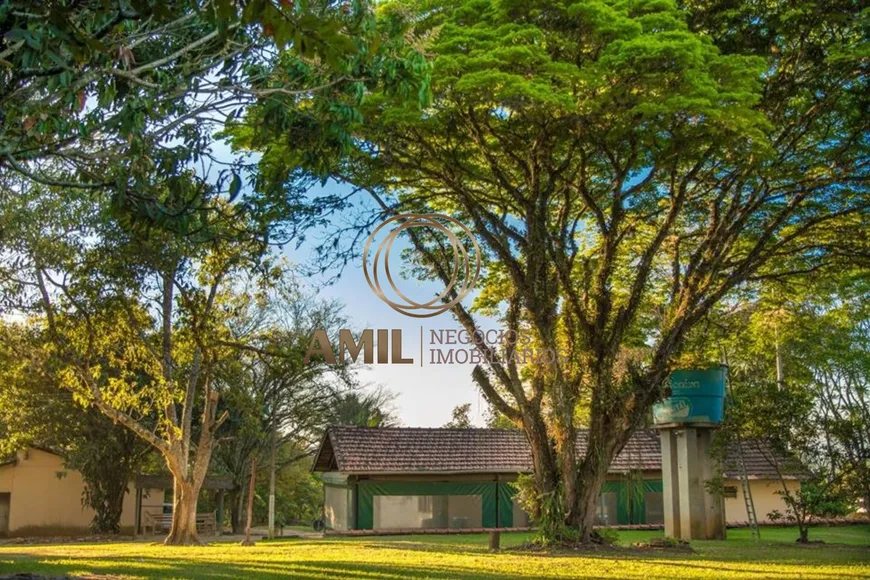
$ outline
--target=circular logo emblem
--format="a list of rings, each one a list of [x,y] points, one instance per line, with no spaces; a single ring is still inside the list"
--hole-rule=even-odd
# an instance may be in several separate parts
[[[480,249],[470,230],[452,217],[440,214],[400,214],[386,220],[375,229],[365,243],[363,254],[363,269],[367,282],[376,295],[398,312],[416,318],[432,317],[447,311],[466,297],[473,289],[479,276],[481,267]],[[419,302],[408,297],[399,288],[393,278],[390,267],[390,253],[399,234],[417,228],[427,229],[422,234],[441,237],[443,250],[452,253],[450,277],[446,289],[428,302]],[[380,242],[374,251],[371,265],[369,265],[369,254],[379,233],[392,223],[396,225]],[[469,240],[474,251],[472,256],[459,236],[447,226],[458,228],[463,236]],[[413,264],[426,268],[418,251]],[[388,296],[382,283],[384,277],[392,294]],[[382,268],[385,276],[381,276]]]

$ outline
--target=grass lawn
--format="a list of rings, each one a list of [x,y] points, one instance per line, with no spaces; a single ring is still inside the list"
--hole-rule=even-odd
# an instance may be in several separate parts
[[[616,578],[636,579],[743,578],[811,579],[836,578],[870,578],[870,526],[813,528],[810,537],[827,541],[826,545],[796,546],[794,529],[762,529],[763,541],[753,542],[747,530],[730,530],[727,542],[693,542],[694,554],[679,554],[656,551],[594,552],[581,555],[516,553],[509,550],[496,555],[486,552],[486,535],[452,536],[417,536],[263,541],[251,549],[223,543],[199,548],[172,548],[142,543],[36,546],[14,545],[0,547],[0,575],[25,572],[59,576],[68,575],[104,574],[127,578],[194,579],[333,579],[388,580],[421,579],[456,580],[473,579],[502,580],[521,578],[567,579]],[[625,545],[661,534],[658,532],[620,532],[620,543]],[[502,543],[507,548],[527,540],[527,534],[503,534]]]

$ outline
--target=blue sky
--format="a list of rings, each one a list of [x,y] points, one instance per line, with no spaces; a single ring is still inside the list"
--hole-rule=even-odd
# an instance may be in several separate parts
[[[431,330],[461,328],[449,312],[427,319],[412,318],[397,312],[375,295],[368,285],[359,259],[346,266],[339,280],[331,284],[326,284],[327,276],[307,280],[307,284],[317,291],[319,298],[338,299],[344,304],[352,329],[403,329],[403,356],[411,356],[416,360],[414,365],[376,364],[365,367],[359,374],[363,382],[381,385],[396,395],[393,403],[403,425],[411,427],[438,427],[449,421],[453,407],[471,402],[473,422],[483,426],[487,406],[471,378],[472,365],[419,365],[422,327],[424,348],[428,347]],[[401,288],[415,299],[430,299],[444,289],[435,284],[404,280]],[[293,262],[302,263],[312,259],[317,236],[313,235],[298,249],[286,249],[284,255]],[[321,190],[317,189],[311,194],[345,192],[347,187],[330,181]],[[492,327],[492,320],[482,319],[481,326]],[[429,352],[424,352],[424,361],[428,362]],[[469,306],[473,297],[467,297],[465,302]]]
[[[396,395],[393,405],[404,427],[439,427],[450,421],[454,406],[471,403],[471,421],[480,426],[484,426],[487,404],[471,379],[472,364],[434,366],[375,364],[361,369],[359,376],[362,382],[382,386]],[[309,278],[304,282],[322,298],[339,300],[344,304],[352,329],[403,329],[403,353],[419,361],[421,325],[424,332],[424,342],[428,345],[430,329],[461,329],[449,312],[427,319],[417,319],[400,314],[378,298],[367,284],[362,268],[362,260],[347,264],[336,283],[326,283],[338,272],[330,272],[321,277]],[[311,261],[318,238],[317,232],[309,232],[300,249],[295,249],[295,241],[288,244],[283,253],[293,263],[302,264]],[[416,283],[408,279],[402,285],[414,299],[431,298],[443,291],[443,287],[430,283]],[[310,193],[312,197],[327,194],[346,194],[350,192],[349,186],[330,181],[322,187],[314,187]],[[213,152],[218,160],[228,161],[238,157],[225,142],[217,141],[213,144]],[[495,321],[481,317],[478,322],[484,328],[494,328]],[[247,153],[248,162],[258,159],[257,153]],[[469,307],[473,299],[473,294],[463,302]]]

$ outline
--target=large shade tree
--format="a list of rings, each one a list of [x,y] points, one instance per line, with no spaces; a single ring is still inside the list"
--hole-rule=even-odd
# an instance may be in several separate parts
[[[245,490],[248,486],[252,458],[257,460],[257,470],[270,472],[270,483],[281,480],[282,473],[313,455],[330,420],[335,401],[354,385],[354,368],[338,365],[304,364],[303,360],[312,333],[318,328],[346,326],[346,322],[341,305],[331,300],[321,300],[294,282],[283,284],[266,294],[262,300],[250,305],[248,313],[238,316],[231,329],[231,337],[223,343],[236,349],[234,355],[223,360],[216,370],[229,387],[222,400],[230,414],[222,435],[223,442],[216,454],[216,468],[232,476],[234,486],[230,493],[232,530],[241,534]]]
[[[378,24],[369,3],[234,1],[176,2],[91,0],[83,2],[7,2],[0,6],[0,195],[2,199],[2,304],[5,311],[33,318],[51,336],[51,359],[63,368],[63,385],[159,450],[175,478],[175,507],[169,543],[196,542],[195,505],[224,416],[218,412],[220,380],[214,365],[235,346],[228,343],[236,289],[245,295],[274,276],[267,258],[272,245],[286,242],[327,208],[343,201],[326,196],[308,204],[301,187],[266,189],[264,195],[247,195],[244,184],[261,182],[242,157],[214,152],[219,133],[247,106],[255,104],[302,121],[316,113],[330,117],[304,157],[311,163],[319,150],[340,150],[347,140],[346,124],[356,119],[363,89],[383,85],[390,94],[417,99],[426,82],[424,59],[387,25]]]
[[[471,227],[485,254],[485,276],[475,309],[501,313],[505,327],[531,334],[537,346],[567,353],[553,364],[523,367],[507,357],[488,356],[472,375],[496,410],[524,429],[530,443],[538,492],[558,498],[550,515],[588,541],[592,536],[597,504],[609,463],[646,419],[687,336],[713,307],[757,278],[802,275],[834,255],[851,251],[840,243],[867,228],[868,197],[866,15],[855,2],[749,3],[734,11],[722,3],[661,1],[439,0],[382,9],[405,15],[410,32],[434,58],[430,106],[420,109],[375,90],[363,102],[363,121],[354,127],[355,146],[332,167],[329,174],[373,195],[385,213],[438,211],[452,215]],[[263,152],[262,165],[276,175],[290,152],[308,147],[306,126],[239,134],[239,143]],[[419,236],[413,240],[445,284],[452,274],[444,248]],[[475,310],[459,303],[452,312],[466,330],[476,327]],[[581,419],[589,427],[588,448],[579,455],[574,443]],[[248,111],[248,122],[262,127],[263,108]]]
[[[42,373],[52,375],[85,406],[93,406],[111,420],[127,428],[160,453],[174,480],[175,494],[172,527],[166,543],[184,544],[198,541],[196,530],[197,501],[217,442],[216,433],[228,414],[218,412],[220,393],[227,388],[214,368],[234,350],[224,343],[241,302],[252,301],[282,273],[271,265],[268,249],[252,224],[213,222],[200,228],[208,240],[176,237],[162,230],[139,229],[114,218],[112,209],[85,195],[77,196],[37,187],[14,192],[1,190],[0,220],[4,225],[4,253],[2,263],[4,305],[37,326],[45,335]]]

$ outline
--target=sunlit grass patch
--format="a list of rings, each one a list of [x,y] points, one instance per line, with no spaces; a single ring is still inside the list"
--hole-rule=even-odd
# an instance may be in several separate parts
[[[761,542],[752,541],[743,531],[732,532],[727,542],[693,542],[694,554],[622,550],[578,554],[521,552],[510,550],[493,555],[487,551],[487,535],[449,536],[420,536],[280,540],[246,548],[233,544],[215,544],[205,547],[175,548],[143,543],[44,546],[12,545],[0,548],[0,575],[17,571],[57,576],[90,574],[139,579],[315,579],[397,580],[416,579],[446,580],[540,578],[548,580],[610,578],[641,580],[671,579],[804,578],[810,580],[841,578],[870,578],[870,526],[813,530],[818,538],[832,542],[840,538],[854,545],[795,546],[793,530],[777,530]],[[622,547],[651,538],[661,532],[624,532],[619,536]],[[526,534],[503,534],[503,547],[517,546],[530,537]]]

